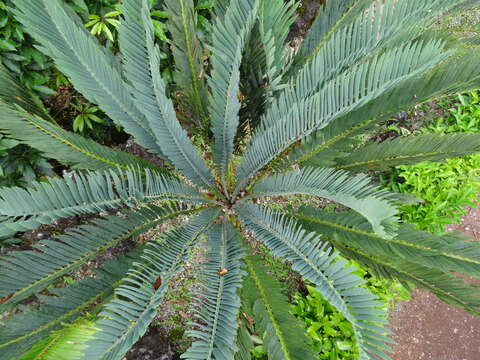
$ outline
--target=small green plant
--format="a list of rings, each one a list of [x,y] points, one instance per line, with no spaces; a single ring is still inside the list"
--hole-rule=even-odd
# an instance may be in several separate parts
[[[43,177],[54,175],[53,168],[46,158],[37,150],[23,144],[17,143],[18,145],[12,146],[16,141],[14,140],[6,139],[0,142],[0,146],[3,146],[3,155],[0,155],[0,186],[15,186],[26,187],[31,185],[36,180]]]
[[[48,57],[36,48],[32,39],[25,33],[21,24],[17,22],[9,8],[14,5],[14,1],[8,0],[0,0],[0,62],[16,75],[32,94],[45,95],[51,95],[56,93],[48,86],[50,77],[52,64],[48,62]]]
[[[74,132],[83,132],[86,125],[90,130],[94,130],[94,123],[101,124],[105,121],[96,114],[100,112],[99,107],[88,104],[72,104],[72,107],[76,110],[77,114],[74,120],[72,125]]]
[[[113,43],[115,40],[113,30],[121,23],[117,18],[121,15],[121,11],[109,11],[103,15],[89,14],[89,22],[85,24],[85,27],[91,28],[90,32],[94,35],[99,36],[104,36]]]
[[[457,101],[454,102],[453,107],[448,108],[448,116],[439,117],[434,120],[421,131],[425,132],[446,133],[480,132],[480,96],[478,91],[472,91],[465,94],[459,94],[456,98]]]
[[[466,206],[475,206],[480,188],[480,156],[474,155],[463,158],[447,159],[444,163],[426,162],[414,165],[399,166],[391,173],[381,177],[388,188],[401,193],[410,193],[422,200],[418,203],[403,205],[401,215],[404,220],[416,224],[419,228],[436,233],[445,233],[445,225],[459,223],[463,215],[467,213]]]
[[[300,321],[305,330],[309,345],[320,360],[351,360],[358,359],[359,354],[352,325],[337,309],[330,304],[314,286],[306,285],[308,293],[305,295],[297,292],[293,294],[292,314]],[[365,286],[379,298],[385,310],[393,309],[398,300],[408,300],[410,296],[409,291],[398,282],[384,279],[374,276],[358,263],[350,260],[349,265],[354,266],[356,275],[365,280]],[[277,278],[286,278],[285,273],[289,268],[263,250],[262,265],[267,269],[269,274]],[[266,350],[264,346],[265,341],[262,335],[250,334],[254,345],[251,356],[256,359],[268,359]],[[286,291],[290,292],[289,286],[282,282],[282,284]]]

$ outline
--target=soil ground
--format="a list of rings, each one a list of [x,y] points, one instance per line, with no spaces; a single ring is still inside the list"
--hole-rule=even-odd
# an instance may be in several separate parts
[[[425,291],[416,289],[411,300],[399,302],[390,319],[395,341],[393,360],[480,360],[480,318],[475,318],[464,311],[452,306],[447,305],[440,301],[433,295]],[[462,224],[446,226],[448,231],[461,232],[467,236],[480,241],[480,208],[472,209],[464,218]]]

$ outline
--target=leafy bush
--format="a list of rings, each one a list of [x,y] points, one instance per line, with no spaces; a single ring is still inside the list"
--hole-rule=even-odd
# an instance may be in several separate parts
[[[205,248],[199,274],[201,285],[189,335],[194,341],[182,357],[190,359],[221,359],[248,358],[251,350],[250,327],[267,334],[265,348],[270,359],[315,357],[277,284],[256,261],[254,241],[262,243],[275,256],[287,262],[351,323],[361,359],[387,358],[389,347],[384,325],[386,311],[343,256],[356,260],[378,276],[426,288],[449,304],[457,305],[476,315],[480,313],[478,290],[453,274],[460,273],[479,278],[478,244],[453,235],[436,236],[397,221],[397,196],[376,186],[364,171],[430,159],[436,160],[480,151],[480,134],[423,135],[389,144],[357,145],[356,138],[401,109],[451,91],[462,91],[480,86],[479,49],[465,46],[464,41],[429,30],[441,15],[471,4],[470,0],[401,0],[387,0],[326,2],[296,56],[284,56],[291,51],[285,42],[293,16],[294,2],[249,0],[216,1],[207,63],[204,58],[206,46],[196,38],[193,0],[169,1],[168,8],[180,11],[169,20],[177,24],[176,71],[183,71],[176,84],[183,89],[179,97],[168,98],[161,72],[160,59],[147,0],[124,0],[118,32],[120,55],[115,56],[91,35],[77,16],[59,0],[15,0],[17,17],[74,86],[135,138],[136,142],[166,161],[168,170],[62,129],[24,98],[16,104],[0,100],[0,128],[9,136],[38,149],[48,156],[77,170],[70,175],[33,184],[30,189],[0,188],[0,237],[35,228],[67,216],[99,213],[99,217],[53,240],[40,241],[33,250],[11,252],[0,259],[0,311],[6,311],[33,295],[38,295],[43,306],[24,306],[4,320],[7,325],[0,328],[0,359],[18,358],[53,332],[74,321],[94,305],[103,304],[95,323],[94,339],[87,342],[83,359],[121,359],[146,331],[156,315],[172,279],[190,259],[192,248]],[[138,252],[97,270],[97,276],[61,289],[44,288],[120,242],[150,230],[154,237],[145,245],[138,241]],[[303,207],[295,212],[277,212],[261,200],[301,195],[324,198],[351,210],[328,213],[314,207]],[[196,148],[179,122],[176,111],[184,107],[210,125],[213,139]],[[157,225],[173,221],[173,229],[158,233]],[[250,86],[260,79],[262,86]],[[249,86],[240,83],[250,78]]]
[[[1,62],[10,70],[15,73],[26,87],[33,93],[51,95],[56,93],[49,86],[52,64],[48,62],[48,57],[34,47],[34,43],[30,36],[24,33],[23,27],[14,19],[13,14],[9,11],[9,7],[13,6],[14,1],[8,0],[2,0],[0,3],[0,54]]]
[[[46,176],[54,176],[53,167],[42,155],[39,151],[22,144],[8,149],[8,153],[1,157],[0,158],[0,186],[20,186],[24,187],[31,186],[36,179]],[[3,142],[4,144],[7,140],[11,146],[11,139],[7,139]]]
[[[351,324],[336,308],[331,305],[315,287],[307,286],[308,292],[307,297],[297,293],[294,298],[295,303],[293,314],[305,324],[309,343],[314,351],[319,354],[319,359],[332,360],[353,360],[358,358],[359,354],[353,329]],[[400,300],[409,300],[409,292],[397,282],[393,282],[370,275],[359,264],[352,262],[353,266],[357,267],[356,274],[367,281],[365,286],[374,294],[377,296],[384,305],[385,310],[393,308],[396,302]]]
[[[449,159],[444,162],[423,162],[415,165],[399,166],[391,173],[381,178],[389,189],[402,193],[412,193],[423,202],[406,205],[402,207],[402,218],[409,222],[417,224],[421,228],[432,232],[441,233],[445,232],[445,225],[460,222],[463,215],[467,213],[466,206],[475,206],[480,188],[480,157],[478,154]],[[480,132],[480,98],[477,92],[470,93],[458,96],[458,103],[448,110],[449,115],[437,118],[420,131],[424,133],[432,132],[445,134],[471,132]]]
[[[455,101],[453,107],[448,109],[448,116],[443,116],[436,118],[432,124],[428,124],[423,131],[424,132],[449,133],[480,132],[480,94],[476,91],[472,91],[465,94],[461,94],[457,96],[458,101]]]
[[[338,310],[329,303],[315,287],[307,285],[308,294],[295,293],[293,297],[292,314],[302,322],[302,326],[306,329],[307,342],[319,359],[334,360],[350,360],[357,359],[359,354],[352,325]],[[408,300],[410,296],[408,292],[400,283],[379,278],[370,274],[355,261],[348,262],[356,268],[355,274],[366,280],[366,287],[379,298],[385,310],[394,308],[396,302],[400,300]],[[257,344],[253,351],[253,357],[259,359],[267,359],[267,353],[264,347],[265,338],[258,336],[253,338]],[[264,263],[270,272],[274,269],[278,269],[278,262],[269,260]],[[273,272],[278,276],[278,271]]]
[[[475,206],[480,188],[480,156],[468,156],[470,157],[449,159],[445,163],[425,162],[417,165],[399,166],[388,177],[387,186],[391,189],[401,193],[411,193],[423,201],[419,203],[405,205],[401,208],[402,218],[411,223],[415,223],[422,229],[437,233],[445,233],[445,225],[459,223],[461,219],[468,211],[465,206]]]

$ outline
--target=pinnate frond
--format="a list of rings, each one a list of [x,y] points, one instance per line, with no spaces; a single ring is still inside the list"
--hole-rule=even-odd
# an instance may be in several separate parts
[[[43,303],[40,307],[28,306],[21,306],[22,313],[13,315],[8,321],[8,326],[0,326],[0,360],[9,360],[13,357],[18,358],[29,349],[28,354],[37,354],[36,348],[43,350],[54,340],[50,338],[53,331],[58,330],[82,316],[83,312],[98,302],[106,299],[112,294],[114,289],[130,267],[137,253],[110,261],[103,267],[95,270],[97,278],[88,278],[67,287],[48,289],[52,296],[38,295],[39,300]],[[55,339],[58,334],[53,334]]]
[[[290,305],[288,300],[282,292],[282,288],[278,280],[268,274],[259,257],[254,255],[248,256],[245,261],[247,266],[248,276],[245,280],[245,284],[242,290],[242,296],[246,298],[246,302],[251,304],[251,309],[247,309],[255,321],[255,329],[263,339],[264,343],[263,345],[268,354],[269,359],[287,360],[300,359],[314,359],[315,355],[310,347],[307,343],[308,339],[305,335],[305,331],[301,326],[299,322],[288,310]]]
[[[40,101],[35,101],[25,87],[21,85],[17,79],[10,74],[3,64],[0,64],[0,99],[6,103],[13,107],[18,106],[27,112],[39,116],[48,121],[54,121],[43,106]]]
[[[338,30],[351,24],[360,13],[367,7],[371,0],[331,0],[325,2],[320,8],[317,13],[315,19],[305,37],[297,54],[295,61],[297,66],[304,61],[323,45],[327,40],[335,34]]]
[[[323,12],[321,11],[308,34],[295,61],[305,64],[291,81],[302,88],[302,97],[314,93],[321,84],[337,76],[359,62],[369,58],[387,49],[418,40],[422,35],[441,13],[452,7],[452,0],[349,0],[343,1],[333,0],[327,2]]]
[[[251,360],[252,358],[251,351],[253,350],[254,346],[252,339],[248,331],[246,326],[242,320],[241,320],[236,342],[237,344],[238,350],[235,354],[235,360]]]
[[[266,108],[273,99],[275,92],[280,89],[282,77],[292,52],[286,41],[291,26],[295,21],[298,4],[293,1],[273,0],[269,1],[261,0],[256,23],[245,46],[241,69],[240,91],[244,97],[242,107],[240,111],[240,124],[242,128],[251,130],[257,127]]]
[[[210,104],[212,131],[215,138],[214,147],[215,162],[225,186],[227,173],[233,153],[235,137],[239,123],[239,112],[241,104],[239,98],[240,74],[240,66],[245,43],[251,31],[258,10],[259,0],[231,0],[226,12],[223,18],[217,17],[212,30],[212,52],[211,61],[213,69],[208,82],[212,93]]]
[[[365,266],[374,274],[380,277],[399,280],[408,289],[413,289],[413,287],[420,287],[430,292],[435,295],[442,301],[448,304],[460,307],[472,314],[476,316],[480,316],[480,289],[477,285],[464,282],[462,278],[458,276],[414,263],[409,262],[393,255],[377,257],[358,249],[346,246],[336,241],[332,241],[333,245],[346,256],[357,261]]]
[[[41,151],[44,156],[54,159],[74,169],[101,170],[116,168],[127,169],[131,167],[142,172],[144,168],[161,171],[159,168],[147,161],[142,160],[131,154],[105,146],[85,137],[65,130],[55,124],[19,108],[13,107],[0,99],[0,127],[2,132],[32,147]]]
[[[4,300],[0,303],[0,313],[22,300],[46,287],[59,277],[79,267],[88,260],[93,258],[109,248],[113,247],[121,241],[141,233],[177,216],[196,212],[180,207],[159,207],[151,206],[135,211],[129,211],[125,213],[126,217],[108,216],[104,219],[99,219],[58,236],[56,241],[44,240],[33,246],[34,250],[14,252],[0,259],[0,299]]]
[[[361,286],[365,281],[353,274],[355,269],[347,265],[347,261],[339,257],[338,253],[333,250],[328,243],[324,242],[314,233],[306,231],[295,221],[268,209],[253,205],[242,205],[237,206],[241,221],[248,230],[254,231],[258,240],[265,244],[274,255],[281,257],[292,263],[292,268],[300,273],[303,277],[316,285],[317,290],[321,292],[325,299],[336,308],[347,320],[351,322],[358,341],[361,358],[372,359],[377,355],[384,359],[391,359],[384,353],[392,350],[385,344],[391,341],[384,335],[389,332],[379,324],[386,323],[386,312],[378,308],[382,305],[368,290]]]
[[[476,242],[472,242],[455,234],[448,234],[440,236],[412,228],[406,225],[399,228],[398,234],[395,238],[379,236],[373,233],[369,224],[356,214],[351,212],[339,213],[329,213],[310,208],[303,208],[298,212],[292,215],[300,221],[308,229],[327,236],[331,239],[335,247],[345,250],[345,254],[351,254],[374,269],[376,264],[380,266],[378,273],[382,276],[387,277],[392,274],[402,280],[411,282],[428,290],[439,296],[443,300],[464,307],[469,311],[477,313],[480,302],[480,291],[463,283],[454,273],[468,274],[476,277],[480,276],[480,245]],[[384,273],[381,268],[386,269]]]
[[[348,156],[342,157],[338,160],[336,168],[349,170],[355,172],[370,170],[384,170],[392,166],[413,164],[424,161],[435,161],[442,160],[453,157],[458,157],[474,153],[480,152],[480,134],[465,133],[463,134],[428,134],[416,136],[401,137],[391,140],[387,140],[381,143],[367,144],[359,148],[354,149]]]
[[[204,59],[204,47],[200,42],[196,34],[197,28],[197,16],[193,0],[165,0],[165,8],[169,15],[168,24],[168,29],[171,35],[171,44],[175,65],[175,79],[176,83],[184,92],[182,101],[186,104],[187,108],[198,126],[204,126],[208,121],[208,94],[204,78],[205,71],[203,63]]]
[[[298,85],[289,93],[279,99],[267,112],[260,126],[254,134],[242,160],[237,169],[238,177],[237,190],[241,189],[254,174],[280,155],[292,145],[315,131],[325,127],[332,121],[357,109],[406,81],[421,74],[445,58],[443,51],[444,44],[436,41],[425,43],[414,43],[393,49],[358,65],[331,81],[326,83],[321,90],[310,97],[305,98],[297,96],[302,92],[302,86]],[[290,104],[288,112],[283,111],[285,104]]]
[[[137,143],[156,154],[161,156],[161,150],[156,142],[153,132],[145,118],[133,102],[128,90],[129,87],[122,77],[117,62],[112,55],[99,45],[97,41],[84,27],[77,15],[60,0],[20,0],[15,2],[16,9],[14,10],[17,18],[34,38],[42,45],[41,50],[47,55],[53,58],[58,68],[67,75],[76,88],[91,102],[99,105],[113,121],[125,128],[127,132],[134,136]]]
[[[443,61],[427,72],[413,77],[386,92],[379,97],[344,115],[334,120],[326,127],[315,132],[310,136],[306,138],[286,156],[279,161],[277,169],[285,169],[298,164],[324,167],[336,165],[336,159],[351,153],[351,145],[356,143],[354,137],[372,129],[374,125],[389,119],[400,111],[441,96],[471,89],[477,89],[480,85],[480,71],[478,67],[478,52],[474,49],[463,49],[459,51],[455,48],[449,58]]]
[[[283,174],[273,175],[262,180],[255,185],[246,199],[268,196],[286,196],[299,194],[316,196],[329,199],[355,210],[369,221],[376,233],[385,235],[393,230],[392,225],[396,219],[397,210],[393,203],[392,195],[373,185],[369,177],[363,174],[351,177],[348,172],[340,170],[308,168],[304,168],[299,171],[293,171]]]
[[[191,347],[183,354],[181,358],[204,360],[204,359],[233,360],[237,347],[235,343],[238,326],[237,320],[240,306],[240,299],[238,291],[242,284],[242,277],[244,273],[242,259],[244,255],[239,236],[240,236],[227,219],[224,219],[223,223],[212,227],[207,233],[207,249],[206,262],[200,271],[200,276],[203,281],[203,288],[198,294],[201,298],[198,309],[195,313],[192,324],[195,328],[188,331],[188,335],[195,339]]]
[[[130,169],[125,171],[117,169],[115,170],[86,173],[77,173],[72,176],[66,175],[62,178],[50,178],[45,182],[34,182],[31,188],[27,190],[18,187],[8,188],[0,188],[0,219],[2,226],[0,234],[6,235],[35,228],[43,224],[47,224],[59,218],[120,208],[127,205],[132,206],[152,201],[171,200],[183,200],[194,203],[204,201],[198,191],[182,183],[178,180],[146,169],[144,177]]]
[[[137,105],[144,115],[155,136],[155,140],[165,157],[188,177],[195,184],[208,188],[213,186],[214,181],[209,169],[190,141],[186,132],[177,120],[174,106],[171,100],[167,98],[164,83],[160,73],[160,55],[159,50],[155,43],[154,31],[147,0],[126,0],[123,4],[124,19],[119,29],[120,46],[123,56],[124,68],[126,76],[133,86],[132,93]]]
[[[458,234],[448,234],[440,236],[416,229],[409,225],[399,226],[398,233],[395,237],[377,235],[373,232],[370,224],[353,212],[335,213],[328,213],[312,208],[304,208],[294,216],[312,226],[319,233],[325,232],[331,237],[335,234],[339,235],[337,241],[341,242],[348,246],[358,248],[380,257],[387,254],[396,254],[399,258],[428,267],[447,272],[456,272],[478,277],[480,276],[480,244],[476,242],[468,242],[466,238],[458,236]],[[365,242],[369,244],[368,248],[364,247]]]
[[[82,352],[86,345],[86,342],[92,338],[96,330],[92,327],[92,321],[84,320],[55,331],[47,338],[33,346],[30,351],[23,356],[20,360],[36,360],[40,358],[43,360],[80,360],[82,357]]]
[[[157,308],[162,302],[172,277],[182,271],[182,264],[189,259],[191,248],[219,215],[219,209],[208,209],[201,213],[188,224],[163,234],[160,238],[149,243],[143,253],[141,262],[137,263],[130,269],[123,281],[122,285],[115,289],[115,298],[106,304],[95,326],[99,331],[95,334],[95,338],[89,342],[83,359],[117,360],[122,358],[132,345],[136,343],[144,334],[157,313]]]

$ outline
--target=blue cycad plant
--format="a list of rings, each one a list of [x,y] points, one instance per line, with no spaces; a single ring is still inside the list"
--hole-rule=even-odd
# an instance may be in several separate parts
[[[378,275],[429,290],[444,301],[479,315],[478,289],[462,281],[458,273],[480,278],[480,246],[456,235],[434,236],[397,221],[397,196],[378,188],[366,172],[392,166],[467,154],[480,151],[479,134],[422,135],[381,144],[361,145],[358,137],[402,109],[450,93],[476,88],[480,85],[479,50],[447,32],[435,30],[438,18],[474,5],[474,0],[330,0],[323,6],[300,48],[295,51],[285,44],[297,3],[280,0],[217,0],[209,44],[200,44],[195,35],[195,16],[193,0],[164,0],[169,10],[178,85],[182,90],[178,106],[167,96],[147,0],[124,0],[118,33],[121,53],[114,55],[102,47],[62,0],[15,0],[15,14],[42,49],[88,100],[97,105],[114,121],[134,137],[136,142],[165,161],[164,168],[65,131],[23,97],[6,73],[0,86],[9,89],[0,104],[0,128],[4,133],[73,168],[74,174],[33,184],[32,189],[0,188],[0,235],[5,236],[39,227],[62,217],[99,213],[99,217],[52,240],[39,241],[30,251],[13,251],[0,259],[0,309],[4,326],[0,328],[0,359],[48,358],[52,338],[87,312],[102,308],[87,335],[69,343],[84,345],[64,358],[120,360],[147,330],[162,303],[171,279],[181,272],[196,246],[204,249],[199,274],[202,284],[190,332],[193,341],[183,359],[249,359],[251,342],[246,327],[265,335],[269,359],[315,359],[276,285],[272,283],[252,250],[252,243],[261,243],[275,256],[286,261],[352,323],[361,359],[389,359],[390,352],[386,316],[375,296],[367,290],[343,257],[354,259]],[[56,280],[112,247],[148,230],[151,240],[129,254],[96,270],[97,276],[57,289]],[[269,208],[268,199],[301,196],[325,198],[342,205],[344,211],[331,213],[307,206],[293,212],[286,207]],[[211,126],[202,149],[196,148],[178,120],[179,107],[191,115],[192,119]],[[154,230],[163,222],[176,225],[160,234]],[[34,295],[39,299],[31,307],[18,304]]]

